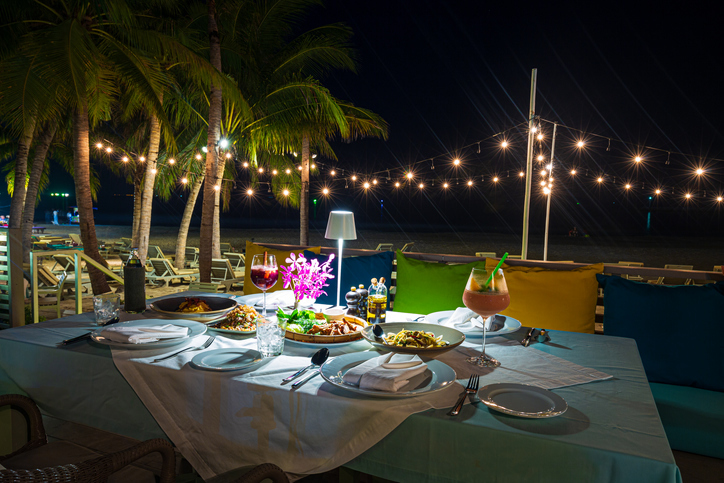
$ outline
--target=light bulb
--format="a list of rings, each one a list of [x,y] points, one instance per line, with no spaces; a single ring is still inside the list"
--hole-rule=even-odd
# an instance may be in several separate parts
[[[245,168],[248,168],[249,164],[248,162],[243,162],[242,166]]]
[[[363,185],[364,188],[367,189],[370,187],[370,183],[369,182],[365,182]]]
[[[642,161],[642,157],[640,156],[636,156],[635,158],[635,162],[640,163]]]
[[[522,171],[520,171],[519,174],[520,177],[524,177],[525,175],[526,174]]]
[[[138,159],[142,162],[145,162],[146,158],[143,156],[142,156]]]
[[[259,166],[258,171],[260,174],[264,172],[264,168],[263,167],[260,167]]]
[[[422,183],[420,183],[419,186],[420,189],[423,189],[424,188],[424,184]]]
[[[99,142],[99,143],[96,144],[96,146],[98,149],[102,149],[103,148],[103,144]]]
[[[626,189],[630,189],[631,187],[631,185],[630,184],[626,184],[625,187]]]
[[[718,196],[716,200],[719,202],[722,202],[724,198],[722,196]]]
[[[326,195],[329,194],[329,189],[327,188],[324,188],[322,191],[324,192],[322,193]]]
[[[443,186],[444,188],[448,188],[449,186],[449,185],[447,182],[443,184]]]
[[[107,147],[106,150],[106,152],[110,154],[113,151],[111,147]]]
[[[544,187],[543,190],[544,194],[549,195],[551,191],[549,187]]]
[[[471,180],[470,179],[467,183],[468,186],[472,186],[473,185],[473,181]]]
[[[278,172],[275,168],[272,172],[273,175],[277,175],[278,173]]]
[[[169,160],[169,164],[173,165],[174,163],[175,165],[175,160],[174,158],[170,158]]]
[[[543,140],[544,138],[543,134],[541,133],[542,134],[538,134],[537,139],[539,140]]]
[[[219,146],[223,149],[226,149],[229,145],[229,141],[226,139],[222,138],[219,142]]]
[[[399,187],[400,185],[399,181],[398,183],[397,181],[395,184],[395,187]]]
[[[453,162],[453,163],[455,166],[459,166],[460,164],[460,159],[455,159]]]
[[[684,196],[688,199],[689,199],[693,196],[689,193],[688,193]]]
[[[570,171],[571,175],[576,175],[577,171],[574,169]]]
[[[696,171],[697,176],[698,175],[702,175],[704,172],[704,170],[700,168],[699,167]]]
[[[655,192],[656,195],[661,194],[661,190],[660,189],[656,189]]]
[[[413,174],[410,172],[409,171],[406,175],[406,176],[408,179],[412,179],[413,178]]]
[[[538,161],[540,162],[544,161],[544,157],[543,155],[539,155],[537,158]]]
[[[284,189],[283,191],[283,195],[285,196],[289,196],[290,193],[288,189]]]
[[[315,164],[311,164],[310,167],[311,170],[316,169],[316,165]]]
[[[181,179],[181,182],[184,184],[186,184],[188,181],[189,180],[185,177]]]
[[[156,173],[157,175],[157,170],[156,168],[152,168],[151,171],[151,173],[155,175]]]
[[[330,173],[331,176],[335,176],[336,175],[336,171],[335,170],[331,170]]]
[[[541,173],[542,176],[546,176],[547,175],[547,171],[546,170],[542,170]]]
[[[358,180],[357,179],[356,175],[352,175],[351,179],[354,181]]]
[[[584,143],[583,141],[580,141],[577,143],[577,147],[581,148],[584,147]]]
[[[246,193],[247,193],[247,195],[251,196],[253,195],[253,191],[252,189],[248,189]]]
[[[540,184],[540,186],[545,186],[546,182],[545,181],[541,181]]]
[[[129,158],[125,156],[122,159],[123,162],[125,163],[129,161]]]
[[[600,177],[596,180],[600,183],[603,182],[603,178]]]
[[[207,146],[203,146],[202,149],[202,150],[204,153],[208,153],[208,149]]]
[[[220,185],[214,185],[214,187],[213,187],[215,191],[220,191]]]
[[[227,152],[225,156],[228,160],[229,159],[232,157],[231,153],[229,153]]]
[[[379,182],[375,179],[372,181],[373,185],[377,185],[378,183]]]
[[[202,158],[201,154],[196,154],[196,157],[195,155],[196,160],[201,160]]]
[[[291,172],[291,171],[288,167],[285,172],[286,174],[290,174]]]
[[[508,143],[507,141],[503,141],[501,144],[502,149],[503,148],[507,148],[508,147]]]
[[[498,182],[499,178],[498,177],[494,177],[493,180],[494,182]]]

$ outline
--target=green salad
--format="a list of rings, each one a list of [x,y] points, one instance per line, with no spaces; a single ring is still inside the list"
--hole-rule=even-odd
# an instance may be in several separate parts
[[[286,326],[287,330],[298,333],[307,333],[315,324],[319,323],[315,316],[315,312],[311,310],[295,310],[289,314],[285,313],[281,308],[278,308],[277,313],[277,317],[279,321],[286,321]]]

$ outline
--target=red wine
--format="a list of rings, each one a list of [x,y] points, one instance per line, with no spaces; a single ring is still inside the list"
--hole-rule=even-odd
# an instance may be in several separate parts
[[[254,285],[261,290],[267,290],[277,283],[278,275],[278,268],[266,268],[260,265],[261,266],[252,266],[251,271],[251,280]]]

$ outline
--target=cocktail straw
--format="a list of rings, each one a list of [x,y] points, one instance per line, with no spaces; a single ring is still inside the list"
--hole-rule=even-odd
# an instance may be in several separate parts
[[[494,270],[491,272],[488,278],[485,283],[485,287],[483,288],[487,289],[494,276],[494,275],[502,265],[507,257],[508,256],[508,252],[506,252],[501,258]]]

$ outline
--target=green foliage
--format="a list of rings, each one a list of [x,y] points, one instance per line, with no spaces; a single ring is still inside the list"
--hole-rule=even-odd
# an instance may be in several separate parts
[[[32,309],[31,305],[26,305],[24,309],[24,313],[25,323],[27,325],[32,324],[34,323],[33,318]],[[39,322],[44,322],[47,318],[39,314]]]

